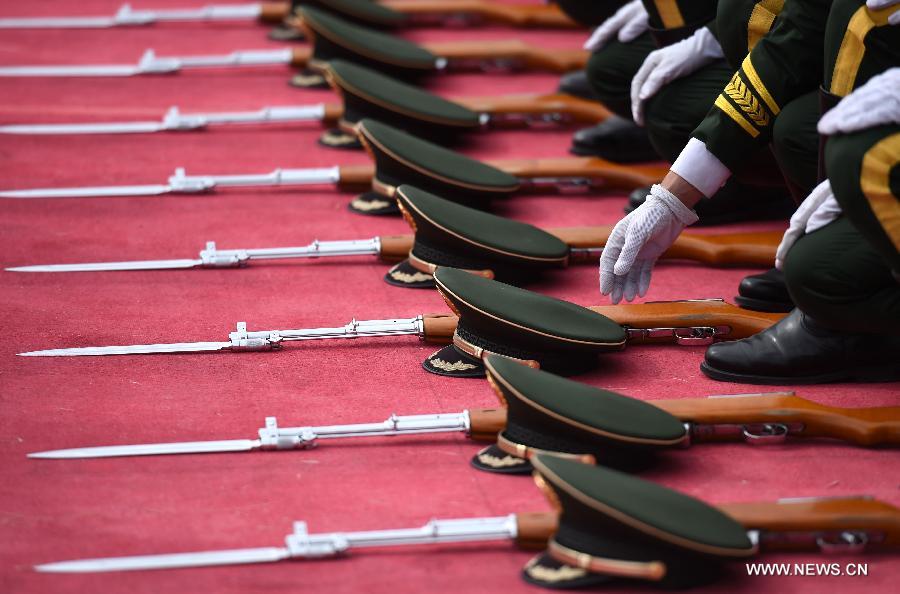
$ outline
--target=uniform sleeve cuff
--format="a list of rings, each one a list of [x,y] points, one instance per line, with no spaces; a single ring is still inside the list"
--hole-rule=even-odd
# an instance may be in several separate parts
[[[712,153],[706,147],[705,143],[695,138],[691,138],[670,169],[701,192],[707,198],[712,197],[727,180],[731,176],[731,171]]]

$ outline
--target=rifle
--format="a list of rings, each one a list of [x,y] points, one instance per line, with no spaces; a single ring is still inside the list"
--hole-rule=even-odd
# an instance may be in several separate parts
[[[151,74],[169,74],[192,68],[288,65],[299,68],[309,66],[322,69],[330,59],[343,58],[388,72],[395,72],[402,77],[449,71],[488,71],[535,70],[562,73],[584,67],[589,53],[582,50],[548,50],[515,40],[488,42],[449,42],[418,45],[389,35],[357,26],[312,8],[301,9],[302,22],[312,46],[274,50],[243,50],[224,55],[174,56],[157,56],[153,49],[147,49],[136,64],[67,65],[28,65],[0,67],[0,77],[124,77]],[[347,44],[340,55],[334,55],[335,42]],[[321,25],[319,35],[312,34],[312,20]],[[397,60],[408,65],[396,67]]]
[[[744,441],[755,444],[783,443],[788,437],[839,439],[863,446],[900,445],[900,407],[841,408],[824,406],[787,392],[781,393],[715,396],[677,400],[650,400],[645,402],[671,414],[683,423],[685,431],[680,447],[702,442]],[[29,453],[28,458],[45,459],[76,459],[138,456],[311,449],[322,439],[398,436],[443,433],[463,433],[474,441],[494,442],[507,425],[507,408],[481,408],[452,413],[425,414],[405,416],[390,415],[384,422],[320,426],[279,427],[275,417],[266,417],[264,426],[258,430],[258,439],[245,439],[84,447]],[[498,391],[496,370],[492,370],[492,384]],[[596,397],[605,397],[601,391]]]
[[[293,186],[334,184],[343,189],[370,186],[380,196],[392,197],[398,184],[414,182],[456,199],[478,199],[483,203],[491,196],[509,196],[520,191],[579,191],[603,188],[631,189],[651,184],[662,178],[667,168],[658,166],[623,167],[598,158],[586,157],[479,162],[376,121],[362,120],[357,126],[360,137],[376,164],[303,169],[277,169],[269,173],[226,175],[187,175],[183,168],[178,168],[167,184],[33,189],[0,191],[1,198],[54,198],[77,197],[152,196],[171,194],[204,194],[226,187]],[[389,208],[392,202],[382,201]],[[441,157],[428,159],[428,155]]]
[[[479,0],[387,0],[376,3],[366,0],[345,0],[319,5],[327,10],[339,13],[350,20],[373,27],[414,26],[473,26],[481,24],[499,24],[517,27],[572,28],[578,26],[554,5],[511,5]],[[130,4],[123,4],[113,16],[26,17],[0,19],[0,29],[68,28],[79,29],[108,28],[130,26],[144,26],[167,22],[201,22],[251,20],[272,24],[278,23],[291,14],[291,2],[265,2],[242,5],[208,5],[195,8],[175,9],[133,9]]]
[[[254,261],[277,259],[375,256],[386,262],[397,262],[409,257],[416,235],[391,235],[362,239],[335,241],[314,241],[306,246],[277,248],[218,249],[215,242],[208,241],[195,259],[155,260],[39,265],[8,267],[6,271],[25,272],[80,272],[103,271],[164,270],[202,268],[244,268]],[[783,235],[779,232],[737,233],[702,235],[689,233],[682,233],[662,256],[663,259],[689,260],[713,266],[769,266],[774,259],[775,249]],[[570,257],[577,262],[598,258],[613,226],[589,227],[556,228],[547,230],[570,246]]]
[[[0,126],[0,133],[15,134],[48,134],[149,133],[168,131],[200,130],[212,126],[231,124],[255,124],[317,121],[329,125],[338,123],[343,131],[355,136],[355,123],[366,117],[375,118],[423,137],[450,140],[464,132],[483,131],[498,128],[527,127],[538,129],[575,122],[595,123],[608,117],[609,111],[599,103],[564,94],[526,95],[448,100],[366,68],[335,59],[325,70],[326,79],[341,99],[340,103],[264,107],[254,111],[199,113],[183,113],[177,106],[171,107],[159,121],[39,124],[21,124]]]
[[[547,545],[560,550],[553,536],[566,520],[566,506],[579,507],[578,501],[570,498],[562,501],[547,494],[552,503],[561,507],[561,512],[544,512],[431,521],[419,528],[310,534],[306,522],[295,522],[293,532],[286,537],[284,547],[275,547],[75,560],[37,565],[35,571],[58,573],[80,573],[160,569],[278,562],[293,559],[314,559],[338,556],[355,549],[463,542],[511,541],[524,549],[536,549]],[[632,477],[595,467],[589,469],[595,484],[603,484],[614,495],[622,488],[636,485],[649,494],[662,509],[682,510],[686,500],[705,515],[724,516],[739,530],[745,531],[746,549],[732,552],[733,556],[751,557],[761,551],[790,550],[858,552],[868,548],[892,548],[900,544],[900,511],[886,503],[866,497],[787,499],[772,502],[722,505],[714,508],[692,498]],[[560,464],[568,461],[559,460],[553,466],[556,473],[537,474],[536,482],[549,492],[548,482],[568,478]],[[601,526],[589,524],[587,530],[604,531]],[[657,572],[655,576],[635,576],[659,580],[664,577]],[[540,456],[543,462],[552,462],[552,456]],[[584,467],[576,462],[569,462],[575,467]]]
[[[229,351],[235,352],[280,350],[286,342],[331,339],[348,339],[376,337],[415,336],[427,342],[446,344],[454,340],[459,318],[448,314],[422,314],[414,317],[382,320],[353,320],[345,326],[328,328],[249,331],[245,322],[239,322],[235,331],[228,334],[228,341],[68,348],[22,352],[19,356],[92,356],[138,354]],[[699,300],[599,306],[585,308],[620,324],[628,342],[647,343],[672,342],[682,345],[706,345],[716,338],[739,339],[758,333],[782,318],[785,314],[757,312],[742,309],[721,300]]]
[[[26,17],[0,18],[0,29],[67,28],[85,29],[151,25],[166,22],[207,22],[256,20],[263,23],[279,23],[289,14],[290,3],[266,2],[264,3],[243,4],[207,5],[194,8],[170,9],[133,9],[130,4],[124,4],[111,16]]]

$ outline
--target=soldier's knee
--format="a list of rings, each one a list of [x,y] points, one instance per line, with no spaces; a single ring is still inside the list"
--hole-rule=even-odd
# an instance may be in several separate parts
[[[773,125],[772,147],[780,168],[789,179],[804,192],[808,193],[816,184],[818,172],[818,134],[816,130],[818,115],[818,98],[816,93],[809,93],[785,105]]]

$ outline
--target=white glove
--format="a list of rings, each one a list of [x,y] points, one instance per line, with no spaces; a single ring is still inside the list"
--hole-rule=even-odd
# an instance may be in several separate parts
[[[900,67],[894,67],[874,77],[842,99],[838,104],[821,118],[818,124],[818,130],[821,134],[830,135],[841,133],[849,133],[879,125],[900,123]]]
[[[823,227],[838,217],[842,212],[841,208],[835,198],[829,181],[825,180],[813,189],[809,195],[800,205],[790,219],[790,224],[776,251],[775,268],[782,270],[786,258],[790,249],[800,237]]]
[[[724,57],[723,49],[707,27],[701,27],[692,36],[671,45],[654,51],[649,54],[632,80],[631,89],[631,102],[634,121],[639,125],[643,125],[643,109],[645,101],[657,93],[662,86],[671,81],[688,75],[716,60]]]
[[[900,0],[867,0],[866,7],[872,10],[880,10],[900,3]],[[896,25],[900,24],[900,6],[888,18],[888,25]]]
[[[615,13],[596,28],[590,37],[584,44],[583,48],[590,51],[595,51],[601,49],[616,35],[620,42],[627,43],[634,40],[648,29],[648,15],[641,0],[633,0],[624,5]]]
[[[617,304],[623,297],[629,302],[637,296],[644,296],[648,290],[653,266],[658,258],[669,248],[683,229],[698,220],[696,213],[683,204],[675,195],[659,185],[654,185],[644,203],[627,215],[614,227],[603,250],[600,262],[600,290],[603,295],[611,295],[612,303]]]

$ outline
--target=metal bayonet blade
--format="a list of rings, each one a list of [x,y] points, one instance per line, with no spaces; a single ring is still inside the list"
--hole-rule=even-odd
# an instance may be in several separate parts
[[[103,16],[98,16],[94,17],[38,17],[6,18],[0,19],[0,29],[21,29],[44,28],[106,28],[116,26],[116,22],[113,17]]]
[[[160,121],[137,121],[129,122],[110,123],[105,122],[78,124],[27,124],[5,125],[0,126],[0,133],[5,134],[54,135],[81,134],[116,134],[139,133],[151,133],[160,131],[165,128]]]
[[[52,357],[71,356],[93,356],[116,355],[145,354],[187,352],[199,352],[218,351],[232,347],[232,342],[196,342],[194,343],[184,343],[137,345],[89,347],[84,347],[53,349],[18,353],[19,356],[48,356]]]
[[[82,573],[180,568],[277,562],[291,557],[286,548],[272,547],[258,548],[155,555],[101,558],[57,562],[34,566],[35,570],[41,572],[70,573]]]
[[[123,197],[164,195],[172,192],[172,188],[167,185],[140,185],[138,186],[110,186],[71,188],[43,188],[0,191],[0,198],[28,199],[39,198],[66,198],[89,197]]]
[[[142,444],[115,446],[106,446],[64,449],[32,453],[28,454],[28,458],[55,459],[98,458],[113,457],[209,453],[250,451],[260,446],[259,440],[229,440],[150,444]]]
[[[108,271],[153,270],[188,269],[201,266],[204,261],[197,259],[182,259],[180,260],[159,260],[112,262],[68,264],[35,265],[5,268],[7,271],[24,272],[75,272]]]
[[[104,65],[62,65],[6,66],[0,67],[0,77],[127,77],[136,75],[142,72],[139,67],[132,64],[114,64]]]

